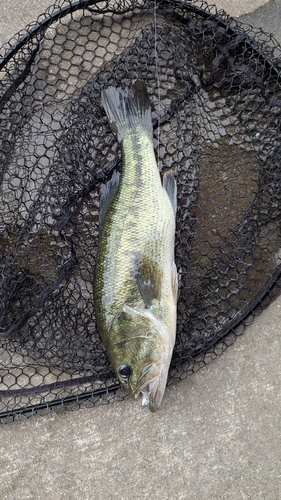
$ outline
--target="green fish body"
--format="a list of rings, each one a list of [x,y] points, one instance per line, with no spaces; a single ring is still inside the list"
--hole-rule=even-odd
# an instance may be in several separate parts
[[[165,173],[162,184],[153,149],[151,110],[145,84],[139,81],[133,87],[133,94],[111,87],[102,92],[102,103],[108,117],[112,130],[116,133],[122,149],[122,172],[120,177],[115,173],[107,185],[102,186],[100,205],[100,239],[95,272],[94,295],[96,320],[99,333],[117,377],[134,400],[141,394],[143,405],[149,405],[150,411],[156,411],[161,403],[165,388],[176,335],[177,274],[174,257],[176,195],[176,184],[172,172]]]

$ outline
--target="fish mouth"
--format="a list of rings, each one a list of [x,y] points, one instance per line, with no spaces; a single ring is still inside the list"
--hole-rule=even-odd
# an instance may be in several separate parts
[[[150,406],[151,401],[152,397],[151,395],[155,385],[157,383],[157,379],[153,381],[151,381],[145,386],[141,392],[142,400],[142,406]]]
[[[152,364],[148,365],[145,365],[142,371],[136,388],[134,392],[134,400],[141,395],[142,401],[142,406],[149,406],[150,411],[154,412],[158,410],[161,404],[163,396],[165,391],[167,379],[168,369],[167,373],[159,368],[156,364]]]

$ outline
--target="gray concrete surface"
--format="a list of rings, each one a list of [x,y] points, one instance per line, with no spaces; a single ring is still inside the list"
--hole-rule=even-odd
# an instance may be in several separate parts
[[[168,388],[160,411],[154,415],[129,401],[68,413],[38,417],[1,426],[0,481],[0,499],[11,500],[103,499],[206,500],[281,500],[281,381],[280,366],[281,344],[280,339],[281,297],[270,306],[222,356],[193,376]],[[242,19],[272,31],[281,41],[280,24],[280,12],[281,0],[266,2],[226,1],[221,0],[217,5],[234,15],[244,13]],[[40,13],[51,0],[0,0],[0,44],[6,40]]]

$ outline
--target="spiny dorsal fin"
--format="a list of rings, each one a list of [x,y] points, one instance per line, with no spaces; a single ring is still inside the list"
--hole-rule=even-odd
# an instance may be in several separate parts
[[[167,193],[173,208],[175,214],[176,214],[177,206],[177,186],[173,170],[169,170],[164,173],[163,178],[163,186],[165,189]]]
[[[99,229],[101,233],[107,213],[112,201],[116,195],[118,189],[120,178],[120,173],[115,170],[110,180],[106,183],[101,185],[100,192],[100,200],[99,223]]]

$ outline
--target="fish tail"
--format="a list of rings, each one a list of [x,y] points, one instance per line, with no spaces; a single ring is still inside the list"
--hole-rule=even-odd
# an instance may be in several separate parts
[[[110,123],[113,132],[117,135],[119,142],[121,142],[124,137],[125,132],[129,129],[136,129],[137,126],[141,126],[146,132],[152,136],[152,123],[151,108],[146,86],[143,81],[137,81],[132,87],[132,95],[127,91],[120,88],[110,87],[102,91],[101,96],[101,101]]]

